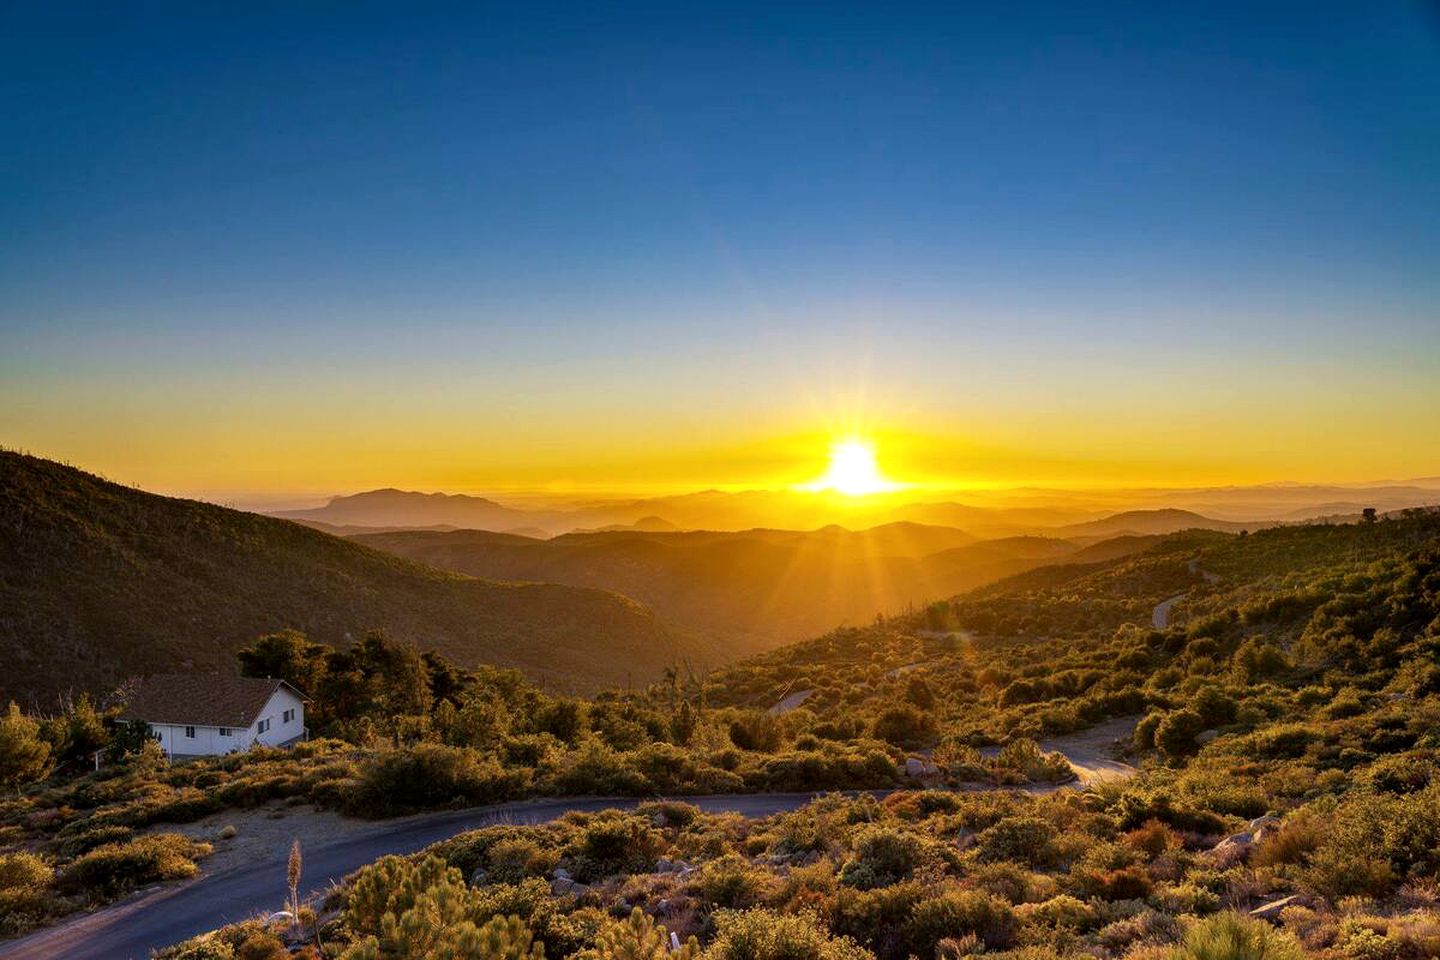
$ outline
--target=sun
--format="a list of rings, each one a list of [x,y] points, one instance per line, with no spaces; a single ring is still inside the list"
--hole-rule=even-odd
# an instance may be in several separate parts
[[[879,467],[874,445],[863,439],[850,438],[838,441],[830,447],[827,472],[810,487],[816,490],[829,490],[850,496],[861,496],[890,491],[899,487],[884,476]]]

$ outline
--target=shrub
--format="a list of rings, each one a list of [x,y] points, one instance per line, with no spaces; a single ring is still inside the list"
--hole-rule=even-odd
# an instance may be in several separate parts
[[[1067,760],[1059,752],[1045,753],[1033,739],[1019,738],[1003,746],[993,762],[996,767],[1016,771],[1030,781],[1043,782],[1061,782],[1074,778],[1074,773]]]
[[[1139,721],[1133,734],[1133,745],[1138,750],[1149,750],[1155,747],[1156,730],[1164,717],[1163,713],[1153,712],[1148,714]]]
[[[779,723],[775,717],[764,711],[746,711],[735,719],[731,724],[729,732],[730,738],[734,745],[743,750],[768,753],[773,752],[779,747],[782,739],[782,731]]]
[[[494,760],[481,758],[479,754],[468,748],[425,743],[413,747],[385,752],[364,765],[359,782],[345,804],[348,813],[366,816],[383,816],[456,803],[481,804],[501,801],[519,793],[527,778],[518,771],[502,769]]]
[[[905,748],[919,747],[934,740],[937,734],[937,726],[933,715],[909,705],[901,705],[885,710],[875,720],[873,730],[876,738]]]
[[[906,945],[912,954],[923,957],[934,956],[939,940],[974,935],[989,949],[1002,949],[1010,945],[1014,937],[1017,923],[1014,911],[1011,906],[998,898],[978,891],[967,890],[945,893],[922,900],[915,908],[905,930]]]
[[[1170,960],[1303,960],[1303,952],[1298,942],[1287,934],[1277,930],[1265,922],[1226,912],[1199,922],[1187,931],[1183,943],[1172,950],[1169,955]]]
[[[1106,871],[1102,870],[1093,870],[1080,873],[1077,878],[1083,890],[1089,896],[1108,901],[1145,899],[1150,894],[1152,887],[1151,880],[1145,870],[1136,864],[1119,869]]]
[[[1052,928],[1078,930],[1092,928],[1097,922],[1097,915],[1095,909],[1077,898],[1061,894],[1038,904],[1025,904],[1016,908],[1017,917],[1026,922]]]
[[[650,870],[667,845],[664,836],[652,828],[644,817],[603,815],[592,820],[581,832],[571,846],[573,874],[579,881],[590,882],[609,876]]]
[[[34,919],[46,911],[53,875],[51,868],[37,856],[23,852],[0,854],[0,935],[20,932],[26,925],[25,921]]]
[[[699,955],[699,944],[692,936],[678,952],[672,952],[668,929],[663,925],[657,924],[637,906],[626,921],[609,920],[596,936],[594,948],[579,955],[581,960],[693,960]]]
[[[235,960],[289,960],[290,953],[279,939],[268,933],[258,932],[247,937],[234,951]]]
[[[449,866],[440,857],[430,856],[418,863],[391,854],[362,869],[357,875],[345,903],[343,917],[349,928],[358,934],[377,936],[383,934],[386,926],[410,911],[422,897],[449,897],[470,906],[474,902],[459,870]]]
[[[752,906],[758,903],[771,883],[770,874],[754,866],[742,856],[732,853],[706,863],[694,883],[694,887],[710,904],[725,908],[740,908]]]
[[[1197,750],[1196,736],[1206,728],[1201,716],[1193,710],[1182,708],[1165,716],[1155,729],[1155,745],[1168,758],[1174,759],[1190,755]]]
[[[179,834],[159,834],[142,837],[125,843],[108,844],[98,847],[70,863],[59,874],[57,884],[63,891],[111,897],[130,889],[157,881],[187,878],[198,872],[194,860],[211,852],[209,845],[195,842]]]
[[[926,842],[920,837],[907,831],[877,825],[867,828],[858,835],[854,844],[854,856],[842,869],[841,882],[862,889],[888,886],[909,877],[920,864],[926,850]]]
[[[1017,816],[1004,819],[983,831],[977,836],[975,847],[980,860],[990,862],[1017,861],[1036,866],[1046,865],[1053,857],[1053,842],[1056,832],[1048,821],[1032,816]]]
[[[762,908],[743,912],[720,911],[715,915],[716,935],[705,955],[707,960],[873,960],[873,955],[848,938],[830,936],[816,916],[806,913],[783,915]]]

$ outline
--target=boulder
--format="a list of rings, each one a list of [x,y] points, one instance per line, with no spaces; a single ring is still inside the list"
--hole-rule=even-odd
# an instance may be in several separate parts
[[[1308,905],[1308,901],[1302,895],[1292,895],[1262,905],[1250,911],[1252,917],[1276,923],[1280,922],[1283,910],[1290,906],[1303,906]]]
[[[694,866],[682,860],[676,859],[662,858],[657,861],[655,872],[662,874],[677,874],[681,876],[687,876],[695,870]]]
[[[921,758],[911,757],[905,761],[905,772],[907,776],[918,778],[938,775],[940,771],[936,765]]]
[[[1232,864],[1242,862],[1248,858],[1254,846],[1254,836],[1249,833],[1238,833],[1225,838],[1215,845],[1209,852],[1212,857],[1224,864]]]
[[[488,871],[483,867],[477,867],[472,873],[469,879],[469,885],[477,887],[486,885],[488,882]]]
[[[571,895],[579,898],[589,892],[591,888],[587,885],[579,883],[567,876],[553,879],[551,885],[551,894],[557,896]]]
[[[1194,737],[1196,744],[1203,745],[1209,743],[1218,738],[1219,734],[1219,729],[1212,728],[1202,731]]]
[[[1259,843],[1268,837],[1279,831],[1282,821],[1277,817],[1266,815],[1250,821],[1248,828],[1254,843]]]

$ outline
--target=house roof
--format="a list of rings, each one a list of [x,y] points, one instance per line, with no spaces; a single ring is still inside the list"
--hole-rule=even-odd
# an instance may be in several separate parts
[[[215,674],[161,674],[130,681],[120,692],[124,705],[121,716],[125,719],[188,725],[245,728],[251,725],[274,693],[283,686],[304,701],[306,697],[284,680],[240,677]]]

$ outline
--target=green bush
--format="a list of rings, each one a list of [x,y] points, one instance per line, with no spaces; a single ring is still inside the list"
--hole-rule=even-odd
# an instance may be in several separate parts
[[[710,904],[723,908],[744,908],[758,904],[772,883],[771,874],[755,866],[738,854],[730,853],[705,864],[691,886]]]
[[[1012,943],[1018,925],[1013,908],[1001,899],[978,891],[964,890],[928,897],[916,905],[903,933],[907,947],[915,956],[935,956],[938,941],[949,938],[960,938],[969,935],[976,937],[989,949],[1003,949]]]
[[[845,864],[840,877],[841,883],[861,889],[888,886],[910,877],[926,856],[927,844],[923,838],[910,832],[886,826],[877,825],[866,828],[857,835],[854,842],[854,856]]]
[[[1170,950],[1169,960],[1303,960],[1303,950],[1293,938],[1262,921],[1226,912],[1199,922],[1186,932],[1183,943]]]
[[[890,708],[882,712],[875,720],[873,730],[877,739],[905,748],[921,747],[935,740],[938,734],[938,728],[934,717],[931,713],[906,704]]]
[[[1054,854],[1053,843],[1056,831],[1047,820],[1031,816],[1008,817],[981,832],[976,838],[975,848],[978,858],[986,862],[1016,861],[1035,866],[1044,866],[1052,861]]]
[[[664,835],[653,829],[645,818],[628,815],[604,814],[590,820],[570,847],[573,876],[584,883],[619,874],[650,871],[667,846]]]
[[[809,914],[778,914],[767,910],[758,909],[742,912],[723,910],[715,914],[716,936],[705,953],[706,960],[873,960],[873,955],[848,938],[830,936],[818,918]]]
[[[1155,746],[1169,759],[1179,759],[1194,753],[1197,749],[1196,738],[1205,728],[1204,721],[1198,713],[1189,709],[1181,709],[1166,715],[1159,723],[1155,730]]]
[[[522,791],[528,778],[523,771],[502,769],[493,759],[483,758],[472,749],[428,743],[384,752],[367,763],[354,790],[345,800],[345,810],[355,815],[376,817],[453,804],[487,804],[509,799]]]
[[[129,842],[103,845],[92,850],[66,865],[58,875],[57,884],[63,892],[84,893],[94,897],[112,897],[128,890],[153,882],[186,878],[194,875],[197,871],[195,860],[211,852],[208,844],[198,843],[178,834],[157,834],[138,838]]]

